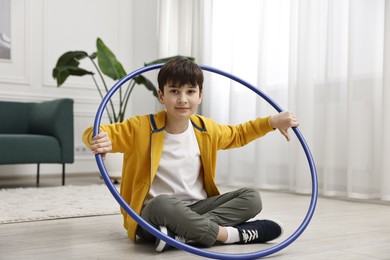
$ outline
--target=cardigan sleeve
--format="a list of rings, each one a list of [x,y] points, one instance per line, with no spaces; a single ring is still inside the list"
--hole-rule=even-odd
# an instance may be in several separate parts
[[[218,149],[228,149],[240,147],[245,145],[256,139],[261,137],[274,130],[270,124],[270,116],[263,118],[258,118],[254,120],[246,122],[242,124],[231,126],[233,125],[224,125],[218,124],[212,121],[211,122],[208,130],[210,131],[212,136],[217,142]]]
[[[141,121],[139,117],[134,117],[124,121],[120,123],[109,124],[100,126],[100,132],[106,132],[108,135],[112,143],[112,153],[118,152],[125,153],[133,145],[131,145],[136,137],[136,134],[139,129],[139,125]],[[86,128],[83,134],[82,139],[83,143],[89,148],[90,147],[90,143],[92,139],[93,130],[93,126]]]

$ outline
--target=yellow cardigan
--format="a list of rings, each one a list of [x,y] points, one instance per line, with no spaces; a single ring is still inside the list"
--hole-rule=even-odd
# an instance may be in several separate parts
[[[140,214],[145,199],[148,193],[158,168],[164,141],[164,130],[166,115],[166,111],[161,111],[154,115],[135,116],[122,122],[108,125],[101,125],[100,131],[107,132],[112,143],[112,153],[120,152],[124,154],[122,177],[120,187],[120,193],[123,198],[137,214]],[[215,176],[217,153],[218,150],[239,147],[243,146],[257,138],[263,136],[274,129],[270,125],[269,117],[265,118],[260,118],[235,126],[221,125],[208,118],[198,115],[192,115],[190,119],[194,128],[200,151],[204,177],[204,187],[208,196],[220,195],[218,189],[215,183]],[[124,225],[130,239],[135,241],[136,230],[138,224],[121,208],[124,220]],[[93,131],[93,127],[89,127],[83,134],[83,142],[89,147]]]

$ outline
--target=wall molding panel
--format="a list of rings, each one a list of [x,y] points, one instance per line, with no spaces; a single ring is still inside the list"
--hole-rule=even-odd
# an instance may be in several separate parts
[[[11,60],[4,60],[0,59],[0,82],[5,82],[15,84],[29,85],[28,69],[29,59],[28,60],[29,44],[29,22],[29,11],[28,13],[29,4],[27,0],[13,0],[9,3],[11,3],[10,11],[11,41]]]

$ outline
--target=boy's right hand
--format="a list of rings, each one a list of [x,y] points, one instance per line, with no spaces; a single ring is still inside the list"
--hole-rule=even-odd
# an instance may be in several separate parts
[[[110,139],[109,138],[107,133],[105,132],[100,132],[99,134],[93,137],[90,143],[90,147],[91,151],[95,154],[101,154],[104,161],[106,154],[107,153],[112,151],[112,144]]]

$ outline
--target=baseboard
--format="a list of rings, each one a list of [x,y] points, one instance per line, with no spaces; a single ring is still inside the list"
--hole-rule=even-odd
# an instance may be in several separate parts
[[[20,181],[25,180],[36,179],[36,173],[34,174],[17,174],[13,175],[11,174],[1,173],[0,176],[0,182],[3,181],[14,180],[12,181],[22,180]],[[65,173],[65,178],[71,177],[72,178],[82,178],[87,177],[96,176],[96,172],[91,172],[89,173]],[[61,177],[63,173],[46,173],[40,176],[43,178],[48,179],[58,179],[60,175]]]

